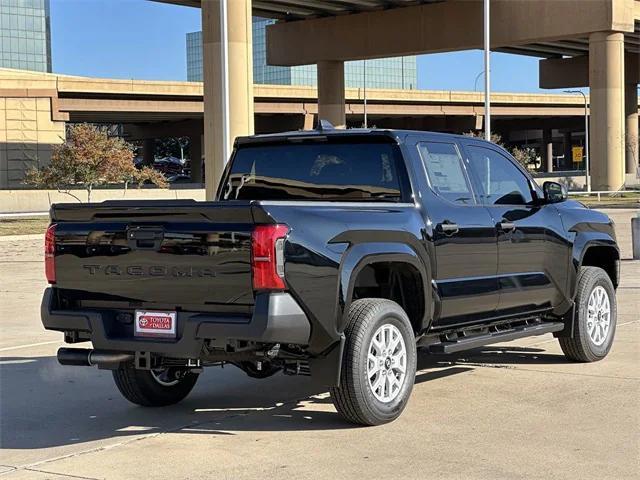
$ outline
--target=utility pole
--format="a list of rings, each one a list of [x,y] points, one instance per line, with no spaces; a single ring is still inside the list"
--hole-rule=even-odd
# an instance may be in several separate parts
[[[484,60],[485,82],[485,96],[484,103],[485,117],[484,121],[485,139],[490,142],[491,136],[491,122],[490,99],[490,0],[484,0]]]
[[[363,60],[363,88],[364,98],[363,102],[364,112],[364,128],[368,128],[367,107],[367,78],[366,74],[367,68],[367,59]]]
[[[225,165],[229,158],[231,150],[230,127],[229,84],[229,74],[228,69],[229,53],[228,30],[228,9],[227,0],[221,0],[220,3],[221,50],[221,56],[222,60],[221,64],[223,113],[222,117],[223,149],[223,157]]]

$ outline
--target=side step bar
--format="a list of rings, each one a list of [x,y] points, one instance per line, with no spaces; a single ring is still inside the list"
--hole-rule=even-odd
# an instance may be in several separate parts
[[[429,345],[429,351],[432,353],[453,353],[492,344],[511,341],[520,338],[532,336],[536,336],[563,330],[565,325],[561,322],[541,322],[500,330],[496,329],[492,332],[473,335],[461,336],[455,339],[442,341],[442,342]]]

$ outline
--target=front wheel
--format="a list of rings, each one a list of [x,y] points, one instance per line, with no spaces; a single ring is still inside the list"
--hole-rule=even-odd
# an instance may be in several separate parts
[[[181,401],[189,394],[195,385],[199,375],[188,370],[172,367],[160,369],[148,370],[136,369],[132,362],[123,365],[118,369],[113,371],[113,377],[117,387],[123,396],[131,402],[142,406],[153,407],[172,405]]]
[[[582,267],[579,273],[572,337],[560,337],[559,342],[564,354],[568,359],[579,362],[592,362],[603,359],[608,353],[612,345],[615,333],[617,317],[617,310],[615,290],[609,277],[603,269],[589,266],[590,267]]]
[[[379,425],[395,420],[403,411],[408,401],[414,384],[417,359],[415,337],[411,324],[404,310],[395,302],[384,299],[361,299],[351,303],[347,326],[345,331],[346,341],[341,373],[340,384],[330,390],[334,404],[338,412],[350,422],[363,425]]]

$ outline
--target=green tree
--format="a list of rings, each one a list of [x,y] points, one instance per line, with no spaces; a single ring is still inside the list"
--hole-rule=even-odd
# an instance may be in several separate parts
[[[133,162],[132,148],[123,139],[109,136],[103,131],[89,124],[79,124],[70,127],[67,132],[67,140],[62,144],[54,147],[50,164],[41,168],[33,168],[27,172],[24,183],[41,188],[53,188],[73,196],[77,199],[69,190],[73,187],[82,187],[87,190],[88,199],[90,203],[92,190],[97,186],[111,184],[123,184],[125,189],[131,183],[143,184],[149,182],[163,188],[167,188],[167,183],[162,174],[148,167],[137,169]]]
[[[168,137],[164,138],[160,138],[155,140],[155,157],[163,157],[172,156],[177,158],[184,159],[190,149],[190,137]]]

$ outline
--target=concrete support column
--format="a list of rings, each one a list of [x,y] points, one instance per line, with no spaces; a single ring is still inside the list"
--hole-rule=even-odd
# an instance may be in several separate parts
[[[593,190],[617,190],[624,185],[624,135],[624,37],[622,33],[606,32],[598,32],[589,36],[589,75],[591,114],[590,119],[590,149],[591,157],[590,166]]]
[[[143,155],[143,165],[147,166],[151,166],[154,164],[155,156],[155,138],[145,138],[143,141],[142,153]]]
[[[190,144],[191,166],[191,181],[194,183],[203,183],[203,162],[202,153],[203,135],[199,134],[190,136]]]
[[[546,172],[553,172],[553,151],[552,134],[552,130],[546,128],[543,132],[543,140],[542,151],[544,164],[546,165]]]
[[[221,176],[231,150],[235,137],[252,134],[254,130],[253,103],[252,30],[251,0],[208,0],[201,3],[202,20],[204,99],[204,138],[206,199],[213,199]],[[228,52],[223,51],[223,23],[222,13],[226,7],[226,27],[228,43]],[[223,61],[227,63],[227,80],[223,75]],[[227,123],[223,121],[228,112]]]
[[[565,131],[563,134],[563,152],[564,156],[563,163],[561,170],[572,170],[573,167],[572,162],[572,135],[571,131]]]
[[[318,100],[318,119],[327,120],[337,128],[346,128],[345,97],[344,62],[340,61],[320,61],[317,66]]]
[[[304,114],[303,123],[303,130],[312,130],[314,127],[314,114],[310,113],[306,113]]]
[[[627,174],[636,173],[639,162],[639,151],[640,151],[639,136],[638,93],[637,91],[638,85],[634,83],[625,83],[625,116],[626,120],[625,125],[626,138],[625,143],[626,155],[626,168],[625,170]]]

